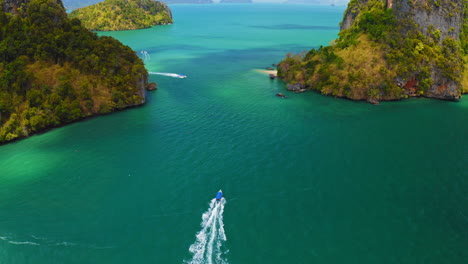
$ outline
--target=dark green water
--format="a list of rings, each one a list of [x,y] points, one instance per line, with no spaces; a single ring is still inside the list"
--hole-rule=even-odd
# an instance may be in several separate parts
[[[288,100],[275,97],[276,92],[285,92],[285,85],[253,70],[278,61],[289,51],[298,52],[315,46],[328,44],[337,34],[343,8],[275,5],[215,5],[173,6],[176,24],[168,26],[110,34],[139,52],[146,49],[152,58],[147,63],[148,71],[186,74],[189,78],[181,79],[152,75],[151,79],[158,82],[160,89],[148,95],[148,104],[142,107],[77,123],[0,148],[0,263],[32,263],[37,264],[70,263],[181,263],[192,258],[189,249],[200,229],[201,216],[218,190],[223,189],[227,202],[224,209],[224,227],[227,239],[223,246],[225,259],[231,264],[262,263],[468,263],[468,100],[455,103],[424,99],[385,103],[378,106],[321,96],[315,93],[295,94],[287,93]]]

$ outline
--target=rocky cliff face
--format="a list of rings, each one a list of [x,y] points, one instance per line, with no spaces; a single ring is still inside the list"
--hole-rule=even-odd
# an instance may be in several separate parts
[[[452,37],[458,40],[463,20],[463,5],[462,1],[451,0],[445,1],[432,1],[422,0],[418,1],[410,0],[377,0],[385,3],[386,7],[393,9],[396,16],[402,21],[411,21],[417,24],[423,33],[427,34],[428,27],[432,25],[435,28],[440,30],[443,37]],[[372,0],[355,0],[350,2],[346,11],[341,25],[341,29],[349,29],[353,24],[360,13]]]
[[[419,27],[422,33],[426,36],[430,35],[429,29],[441,30],[441,40],[448,37],[458,40],[459,39],[463,22],[463,2],[458,0],[430,1],[392,0],[388,0],[386,1],[394,2],[392,6],[398,19],[402,21],[409,18],[413,20]]]
[[[173,18],[171,9],[169,7],[164,1],[158,1],[158,5],[161,10],[162,13],[167,13],[170,20],[172,21]],[[138,6],[147,11],[149,11],[153,8],[152,3],[152,1],[140,1],[138,4]]]
[[[453,0],[438,1],[426,0],[351,0],[345,13],[341,25],[340,37],[334,46],[311,52],[301,60],[301,66],[291,58],[287,59],[290,63],[283,63],[280,72],[289,83],[298,82],[312,89],[318,86],[322,93],[359,100],[373,98],[373,100],[393,100],[410,96],[423,96],[454,101],[461,97],[462,83],[468,83],[462,57],[468,48],[466,35],[463,31],[467,1]],[[351,61],[360,58],[365,62],[363,51],[373,52],[375,56],[367,56],[373,60],[371,70],[377,68],[381,69],[366,77],[366,73],[355,72],[355,62]],[[341,81],[335,80],[340,75],[344,75]]]
[[[412,22],[416,24],[418,31],[428,38],[433,36],[434,32],[438,32],[439,40],[438,44],[443,43],[445,39],[450,38],[458,42],[462,30],[463,20],[463,5],[462,1],[454,1],[450,0],[442,1],[422,1],[400,0],[386,0],[393,3],[392,7],[396,16],[399,21],[406,21],[410,26]],[[445,77],[440,66],[436,65],[431,65],[431,75],[433,83],[426,93],[426,96],[435,98],[452,100],[461,98],[461,85],[458,80]]]
[[[353,24],[355,20],[360,13],[362,7],[366,5],[369,0],[363,0],[359,1],[353,0],[348,4],[348,7],[345,12],[340,28],[342,30],[349,29]]]

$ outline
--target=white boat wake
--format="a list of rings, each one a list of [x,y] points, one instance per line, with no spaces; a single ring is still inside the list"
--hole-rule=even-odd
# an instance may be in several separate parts
[[[7,237],[3,236],[0,236],[0,240],[6,241],[8,243],[16,245],[31,245],[38,246],[39,244],[34,242],[28,241],[15,241],[11,240]]]
[[[159,75],[171,77],[178,78],[187,78],[187,76],[185,75],[173,73],[169,73],[157,72],[149,72],[149,74],[155,75]]]
[[[227,260],[222,255],[228,252],[223,252],[222,245],[227,240],[224,229],[223,216],[224,206],[226,202],[223,197],[218,203],[215,199],[211,200],[209,210],[202,214],[201,230],[197,233],[195,242],[190,246],[189,250],[193,255],[192,259],[184,262],[190,264],[228,264]]]
[[[141,54],[143,54],[143,61],[145,62],[151,60],[151,57],[147,51],[143,50],[142,49]]]

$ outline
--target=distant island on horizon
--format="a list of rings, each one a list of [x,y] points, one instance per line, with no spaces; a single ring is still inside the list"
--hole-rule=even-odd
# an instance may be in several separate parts
[[[347,5],[349,2],[349,0],[287,0],[283,3],[294,4],[301,4],[320,5],[344,6]]]
[[[167,4],[211,4],[214,2],[211,0],[161,0]]]
[[[106,0],[87,7],[76,9],[69,14],[69,18],[78,18],[87,29],[95,31],[109,31],[132,30],[153,27],[151,26],[169,24],[173,23],[172,17],[172,13],[169,7],[163,2],[152,0]]]
[[[62,0],[65,9],[69,11],[88,6],[104,1],[102,0]]]
[[[321,5],[328,5],[345,6],[350,0],[332,0],[334,1],[326,0],[270,0],[264,0],[266,1],[258,0],[202,0],[160,0],[160,1],[170,5],[175,4],[211,4],[234,3],[249,3],[260,4],[273,3],[296,4]],[[104,1],[102,0],[63,0],[63,3],[66,9],[70,11],[92,5]]]
[[[221,0],[220,3],[253,3],[252,0]]]
[[[76,9],[85,7],[99,3],[104,2],[104,0],[63,0],[64,7],[68,10],[74,10]],[[215,3],[211,0],[160,0],[160,2],[163,2],[167,4],[211,4]]]

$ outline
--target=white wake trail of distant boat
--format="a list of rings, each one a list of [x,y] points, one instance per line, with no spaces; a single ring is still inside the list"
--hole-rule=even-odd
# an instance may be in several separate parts
[[[166,76],[170,77],[179,78],[185,78],[188,76],[184,75],[175,73],[171,73],[155,72],[149,72],[149,74],[158,75]]]
[[[227,260],[223,256],[224,252],[222,250],[223,242],[227,240],[225,235],[223,219],[224,206],[226,202],[223,197],[218,203],[214,198],[210,203],[210,208],[202,215],[201,230],[196,235],[196,241],[190,246],[189,250],[193,255],[191,261],[184,261],[189,264],[228,264]]]
[[[170,77],[179,78],[184,79],[182,78],[187,78],[187,76],[182,74],[173,73],[155,72],[149,72],[149,74],[156,75],[158,75]],[[142,58],[145,63],[151,60],[151,56],[150,55],[146,50],[142,50],[140,53],[142,54],[143,58]]]
[[[144,50],[140,52],[143,54],[143,59],[145,62],[151,60],[151,56],[150,55],[147,51]]]

